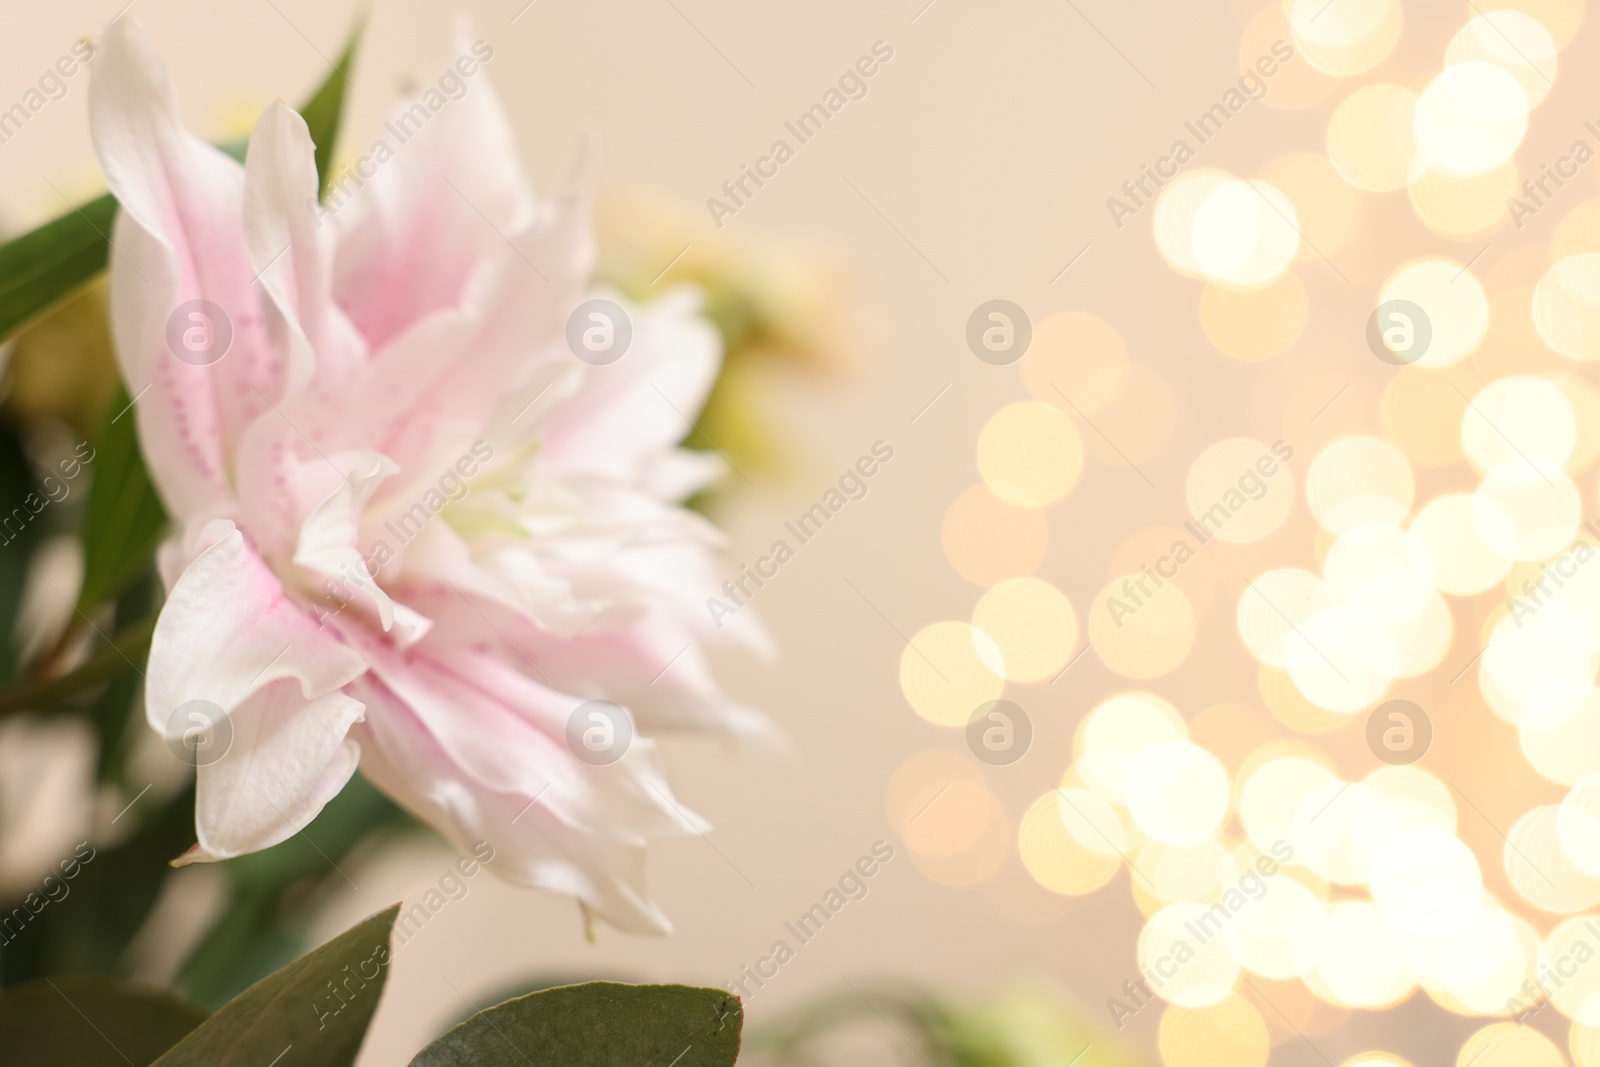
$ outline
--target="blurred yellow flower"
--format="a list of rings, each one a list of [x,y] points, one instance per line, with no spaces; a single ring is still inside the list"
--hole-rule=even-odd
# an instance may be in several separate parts
[[[753,240],[715,229],[686,206],[652,190],[632,187],[612,190],[599,197],[596,222],[599,247],[598,281],[614,286],[632,299],[646,300],[680,284],[693,284],[704,293],[707,317],[717,326],[725,346],[725,362],[720,380],[686,445],[706,449],[713,443],[742,468],[781,474],[788,468],[788,451],[779,439],[761,394],[785,372],[820,379],[840,376],[858,365],[862,357],[862,333],[853,285],[843,269],[823,253],[798,246]]]
[[[1100,1028],[1085,1023],[1064,993],[1049,983],[1039,981],[1016,983],[967,1006],[951,1000],[945,1000],[948,1031],[945,1041],[954,1061],[966,1067],[1066,1067],[1091,1062],[1100,1067],[1134,1067],[1145,1062],[1110,1041]],[[1084,1054],[1092,1048],[1092,1059]]]

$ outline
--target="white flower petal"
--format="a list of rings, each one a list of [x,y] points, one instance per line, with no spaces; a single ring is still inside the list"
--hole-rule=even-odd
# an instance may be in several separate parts
[[[285,678],[258,691],[229,714],[230,746],[220,758],[197,767],[196,816],[198,844],[183,857],[186,862],[219,860],[256,851],[284,841],[308,825],[326,803],[339,793],[357,768],[360,746],[346,735],[363,716],[363,704],[339,691],[308,701],[294,682]]]
[[[366,473],[351,472],[340,481],[337,487],[306,519],[301,527],[294,557],[295,563],[334,582],[342,602],[345,589],[357,589],[370,601],[386,631],[394,625],[394,605],[369,571],[358,544],[363,510],[380,483],[400,469],[383,455],[370,454],[362,465]]]
[[[242,534],[225,523],[214,525],[228,531],[193,560],[178,578],[158,619],[151,646],[146,683],[146,713],[151,726],[171,739],[181,738],[184,726],[168,726],[178,708],[192,700],[208,700],[226,714],[241,705],[250,695],[278,679],[295,678],[305,700],[329,695],[363,673],[367,664],[329,628],[324,627],[286,597],[280,581],[246,543]]]

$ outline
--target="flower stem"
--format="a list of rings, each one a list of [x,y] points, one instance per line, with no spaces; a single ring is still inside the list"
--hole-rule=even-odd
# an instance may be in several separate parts
[[[70,672],[56,677],[28,682],[0,695],[0,717],[24,711],[55,711],[72,707],[72,698],[115,677],[131,667],[142,672],[136,661],[148,651],[155,624],[154,616],[125,630]]]

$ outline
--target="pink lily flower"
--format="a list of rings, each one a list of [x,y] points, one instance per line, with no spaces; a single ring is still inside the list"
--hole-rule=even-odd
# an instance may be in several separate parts
[[[693,729],[752,736],[765,721],[717,691],[702,650],[710,640],[761,644],[747,615],[719,628],[706,611],[721,535],[680,503],[719,474],[721,465],[677,448],[718,374],[720,342],[688,290],[641,308],[604,293],[627,313],[632,338],[621,358],[605,365],[578,359],[568,341],[568,317],[587,298],[593,253],[587,202],[580,193],[536,199],[519,164],[512,129],[480,66],[492,48],[462,45],[458,96],[426,100],[384,130],[382,160],[365,159],[338,209],[319,204],[313,145],[303,119],[281,102],[262,114],[242,165],[185,130],[167,69],[139,27],[126,17],[111,24],[94,68],[90,105],[94,147],[119,205],[110,280],[114,345],[135,407],[142,452],[175,526],[158,559],[169,591],[151,642],[144,704],[151,727],[181,745],[202,707],[199,744],[227,751],[197,762],[196,845],[177,862],[217,861],[267,847],[298,833],[360,768],[371,781],[462,849],[493,847],[492,870],[513,882],[568,894],[621,930],[665,932],[670,925],[644,889],[644,849],[652,839],[707,829],[672,796],[650,729]]]

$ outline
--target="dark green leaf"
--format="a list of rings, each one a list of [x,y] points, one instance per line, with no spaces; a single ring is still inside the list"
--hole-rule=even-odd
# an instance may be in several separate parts
[[[139,449],[133,412],[126,391],[120,389],[95,442],[91,465],[93,476],[83,521],[84,576],[77,605],[82,610],[89,609],[118,594],[146,569],[168,521]]]
[[[219,1006],[262,976],[290,962],[304,947],[304,913],[324,897],[347,886],[341,870],[358,848],[370,847],[376,836],[416,825],[409,816],[379,791],[358,773],[300,834],[270,848],[226,861],[222,866],[230,880],[229,906],[202,938],[183,965],[177,987],[207,1006]]]
[[[23,326],[42,315],[105,270],[108,261],[110,236],[117,205],[108,193],[0,246],[0,343],[8,339]],[[325,185],[339,126],[349,70],[362,27],[358,25],[334,69],[302,109],[315,144],[318,172]],[[243,143],[223,146],[232,154],[242,159]]]
[[[109,642],[99,647],[84,661],[65,674],[31,681],[0,694],[0,716],[40,711],[82,710],[78,698],[133,668],[148,652],[156,619],[150,617],[111,638]]]
[[[387,974],[390,933],[399,906],[395,904],[246,990],[158,1060],[155,1067],[262,1067],[293,1049],[285,1063],[298,1067],[347,1067],[354,1062],[380,998]]]
[[[14,629],[21,601],[26,570],[39,530],[29,522],[17,529],[15,522],[8,522],[14,507],[24,507],[29,494],[38,492],[38,480],[14,428],[7,422],[0,422],[0,684],[8,683],[14,678],[20,642],[15,638]]]
[[[614,971],[610,973],[598,973],[592,971],[583,974],[554,972],[539,974],[496,988],[493,993],[483,998],[481,1003],[496,1004],[550,989],[592,982],[605,982],[634,984],[629,976]],[[453,1025],[467,1021],[477,1013],[477,1009],[463,1002],[462,1010],[457,1013]],[[403,916],[399,926],[403,932],[406,926]]]
[[[90,707],[90,718],[100,739],[97,780],[103,784],[130,784],[123,777],[123,770],[136,745],[135,738],[139,736],[144,726],[143,710],[135,708],[136,697],[143,691],[143,677],[130,666],[110,680]],[[159,604],[160,582],[153,568],[139,577],[116,601],[112,634],[126,634],[136,622],[154,617]],[[141,788],[141,783],[131,783],[134,790]],[[136,662],[141,662],[138,657],[129,655]]]
[[[334,65],[334,70],[300,111],[308,126],[315,148],[315,161],[322,193],[326,192],[331,170],[331,163],[337,144],[346,90],[350,87],[349,74],[365,24],[364,16],[353,30],[344,49]]]
[[[0,998],[0,1045],[7,1063],[70,1067],[146,1067],[208,1018],[205,1010],[164,990],[100,976],[63,975],[9,988]]]
[[[593,982],[537,992],[483,1011],[446,1033],[417,1056],[411,1067],[526,1067],[531,1064],[565,1067],[731,1067],[741,1046],[742,1008],[738,997],[721,990],[674,985],[628,985],[606,982]]]
[[[111,195],[104,195],[0,247],[0,341],[7,339],[21,327],[40,316],[88,282],[106,267],[109,237],[117,205]]]

